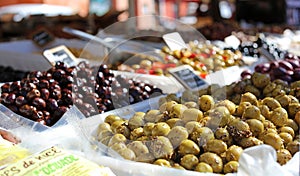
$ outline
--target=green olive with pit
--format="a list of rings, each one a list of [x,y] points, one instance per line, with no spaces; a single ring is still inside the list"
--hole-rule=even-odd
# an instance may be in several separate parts
[[[116,121],[122,120],[122,118],[116,115],[109,115],[105,118],[105,122],[111,125]]]
[[[225,174],[232,173],[236,173],[238,169],[239,165],[240,164],[236,161],[230,161],[224,165],[223,171]]]
[[[215,103],[215,102],[212,96],[208,95],[201,95],[203,96],[199,97],[198,102],[200,109],[201,110],[205,112],[213,108]]]
[[[275,109],[271,112],[270,117],[270,119],[274,124],[275,125],[279,127],[280,127],[284,126],[287,122],[288,118],[288,115],[287,111],[283,108],[280,107]]]
[[[153,128],[152,131],[152,136],[164,136],[168,135],[168,134],[170,131],[170,127],[167,123],[163,122],[158,122],[160,123],[156,123]]]
[[[180,165],[189,170],[192,170],[199,162],[198,158],[194,155],[192,154],[188,154],[186,155],[185,155],[181,158],[180,163]]]
[[[271,97],[267,97],[263,99],[261,103],[263,104],[261,105],[265,105],[268,106],[268,107],[271,111],[277,108],[280,108],[281,106],[281,104],[275,99]]]
[[[145,135],[144,132],[143,128],[141,127],[137,128],[136,128],[130,132],[130,140],[135,140],[139,138],[140,138],[140,137]]]
[[[108,144],[109,147],[115,144],[116,143],[126,143],[127,140],[125,136],[121,134],[114,134],[111,138]]]
[[[255,137],[249,137],[247,138],[243,138],[239,141],[238,142],[239,145],[244,148],[248,148],[250,147],[259,145],[263,144],[263,141],[262,141]]]
[[[269,133],[265,135],[263,139],[263,142],[266,144],[270,145],[276,150],[282,149],[283,147],[283,142],[281,138],[278,134],[273,133]]]
[[[252,106],[247,107],[244,112],[242,116],[243,118],[248,119],[259,119],[261,114],[260,109],[256,106],[252,105]]]
[[[178,151],[179,154],[182,155],[190,154],[197,155],[200,153],[200,149],[198,145],[193,141],[188,139],[186,139],[182,141],[179,146]]]
[[[145,114],[144,119],[146,122],[155,122],[155,120],[156,116],[160,114],[160,111],[158,110],[150,110]]]
[[[204,152],[206,153],[201,154],[199,158],[199,162],[203,162],[209,164],[212,168],[214,173],[221,173],[223,170],[223,163],[221,158],[217,154],[209,152]]]
[[[291,103],[290,105],[289,103],[288,109],[288,113],[291,118],[295,118],[295,116],[300,110],[300,104],[298,103]]]
[[[155,125],[155,123],[149,122],[145,124],[143,128],[143,131],[146,136],[151,136],[152,134],[153,129]]]
[[[286,149],[281,149],[276,151],[277,155],[277,162],[281,165],[285,165],[292,157],[291,153]]]
[[[248,123],[248,124],[253,135],[257,137],[262,133],[263,133],[264,129],[264,125],[263,124],[260,120],[254,119],[249,119],[245,121]]]
[[[208,164],[204,162],[201,162],[197,164],[194,170],[198,172],[209,173],[213,173],[213,171],[212,167]]]
[[[173,106],[171,111],[170,114],[171,118],[178,118],[182,119],[183,113],[184,111],[188,109],[185,105],[181,104],[177,104]]]
[[[207,143],[203,146],[204,152],[212,152],[218,154],[224,153],[227,149],[227,145],[224,141],[216,139],[211,140],[207,141]]]
[[[251,80],[254,86],[258,88],[263,88],[267,86],[271,81],[270,75],[268,74],[264,74],[256,72],[254,72],[251,77]]]
[[[243,152],[243,148],[239,146],[235,145],[233,145],[229,147],[226,152],[226,158],[227,162],[232,161],[238,161],[240,157]]]
[[[289,143],[293,141],[293,138],[290,133],[284,132],[280,132],[282,133],[279,133],[280,138],[283,140],[283,143],[285,146]]]

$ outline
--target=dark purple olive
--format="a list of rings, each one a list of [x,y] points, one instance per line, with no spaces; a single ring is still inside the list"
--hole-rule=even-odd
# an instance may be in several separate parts
[[[10,105],[14,103],[16,99],[16,94],[12,93],[9,93],[8,96],[5,97],[4,102],[5,104]]]
[[[287,70],[291,70],[292,72],[293,68],[292,64],[288,63],[290,62],[285,61],[281,60],[283,61],[279,61],[279,66],[285,68]]]
[[[2,85],[1,88],[1,92],[4,93],[8,93],[9,92],[10,84],[8,83],[6,83]]]
[[[300,79],[300,68],[296,68],[294,71],[293,77],[294,81],[299,81]]]
[[[43,73],[40,71],[32,71],[34,72],[29,73],[29,78],[39,78],[43,76]]]
[[[59,89],[52,89],[54,90],[50,91],[50,97],[56,99],[60,99],[61,97],[61,90]]]
[[[291,82],[292,81],[292,77],[289,75],[280,75],[282,76],[278,76],[278,80],[279,79],[283,80],[287,82]]]
[[[20,113],[26,117],[30,117],[36,109],[34,109],[36,108],[27,104],[22,106],[19,108]]]
[[[34,111],[32,114],[31,119],[35,121],[37,121],[39,119],[43,119],[44,117],[43,112],[41,111]]]
[[[56,61],[55,68],[58,69],[64,69],[62,70],[66,69],[67,66],[66,65],[64,62],[58,61],[57,63]]]
[[[45,100],[47,100],[49,98],[50,94],[49,90],[45,88],[44,88],[40,90],[41,96],[40,97]]]
[[[37,97],[32,100],[32,104],[38,109],[42,109],[46,108],[46,104],[45,100],[44,100],[41,98]]]
[[[54,111],[53,116],[55,119],[59,120],[60,116],[61,118],[65,112],[67,112],[69,108],[65,106],[61,106],[59,107]]]
[[[41,95],[39,90],[37,89],[32,89],[31,91],[27,93],[26,98],[29,100],[31,100],[36,97],[40,97],[40,95]]]
[[[290,63],[293,67],[295,69],[296,68],[300,68],[300,60],[289,59],[285,60]]]
[[[52,98],[49,98],[46,103],[47,107],[50,111],[54,111],[58,108],[58,104],[56,100]]]
[[[12,104],[13,105],[7,105],[7,108],[16,113],[20,112],[19,111],[18,107]]]
[[[45,88],[49,88],[49,84],[48,80],[42,79],[44,80],[40,80],[40,83],[39,81],[38,86],[40,89]]]
[[[21,83],[18,81],[14,82],[9,86],[9,92],[18,91],[21,87]]]
[[[18,96],[15,101],[15,104],[19,107],[23,105],[28,103],[28,102],[25,98],[24,96]]]
[[[25,88],[25,90],[29,92],[30,91],[37,88],[35,84],[30,82],[26,82],[26,84],[25,82],[23,88]]]
[[[273,68],[272,71],[272,72],[275,77],[278,76],[282,76],[287,74],[287,70],[285,68],[281,67],[275,67],[277,68]]]

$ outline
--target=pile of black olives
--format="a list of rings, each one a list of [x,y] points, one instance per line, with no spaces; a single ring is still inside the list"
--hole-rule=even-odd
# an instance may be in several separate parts
[[[300,143],[299,129],[300,121],[300,112],[299,93],[300,81],[289,84],[281,80],[271,81],[269,76],[259,73],[255,73],[249,78],[225,87],[220,87],[213,85],[206,89],[195,92],[187,91],[183,92],[182,96],[178,97],[172,94],[160,99],[159,105],[159,109],[153,109],[146,112],[137,112],[129,119],[125,119],[115,115],[110,115],[106,117],[104,123],[99,124],[97,131],[97,137],[98,141],[106,145],[118,153],[126,159],[141,162],[145,162],[174,168],[191,170],[201,172],[228,173],[237,172],[239,164],[238,160],[244,149],[253,146],[264,144],[272,146],[277,152],[277,161],[282,165],[288,162],[299,149]]]
[[[141,101],[147,99],[153,95],[158,95],[162,94],[162,91],[154,86],[143,82],[137,81],[120,76],[115,77],[111,70],[104,64],[98,67],[91,67],[86,63],[84,61],[73,67],[68,67],[62,62],[57,62],[56,65],[47,71],[38,71],[30,72],[27,77],[19,81],[4,84],[1,88],[2,92],[1,97],[1,103],[16,113],[20,115],[48,126],[51,126],[57,122],[62,116],[73,104],[77,106],[82,113],[87,117]]]

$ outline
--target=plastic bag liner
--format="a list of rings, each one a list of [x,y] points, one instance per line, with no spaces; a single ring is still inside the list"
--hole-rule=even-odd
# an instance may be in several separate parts
[[[291,160],[286,164],[282,166],[278,163],[276,162],[277,158],[276,151],[271,146],[267,145],[263,144],[265,145],[256,146],[245,149],[239,160],[239,168],[237,174],[239,176],[274,176],[299,176],[299,156],[299,152],[297,152]]]

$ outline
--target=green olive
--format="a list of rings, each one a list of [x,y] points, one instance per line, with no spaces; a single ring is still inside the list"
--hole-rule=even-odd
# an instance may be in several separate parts
[[[213,173],[213,171],[212,167],[208,164],[204,162],[200,162],[200,163],[196,165],[195,170],[195,171],[200,172],[209,173]]]
[[[280,96],[276,96],[275,99],[280,103],[282,107],[287,107],[291,102],[291,98],[287,95],[278,95]]]
[[[262,114],[265,118],[269,119],[270,114],[270,110],[269,110],[268,106],[264,105],[259,105],[258,107],[260,110],[261,112],[261,116]]]
[[[249,102],[241,102],[238,106],[236,110],[236,115],[240,117],[241,117],[246,109],[247,108],[253,105]]]
[[[134,161],[136,157],[133,151],[127,148],[125,148],[118,151],[118,153],[125,159]]]
[[[165,159],[157,159],[153,164],[165,167],[171,167],[171,165],[169,161]]]
[[[122,120],[122,118],[116,115],[109,115],[105,118],[105,122],[111,125],[116,121]]]
[[[256,119],[249,119],[245,121],[248,123],[248,124],[253,135],[257,137],[260,134],[264,131],[264,126],[262,122]]]
[[[238,169],[239,165],[240,164],[236,161],[230,161],[224,165],[223,171],[225,174],[230,173],[236,173]]]
[[[209,140],[206,144],[206,145],[203,146],[205,152],[212,152],[218,154],[224,153],[227,149],[227,145],[224,141],[216,139],[211,139],[213,140]]]
[[[185,170],[185,168],[179,164],[178,163],[174,163],[176,164],[173,164],[172,168],[183,170]]]
[[[224,100],[219,102],[215,105],[218,107],[219,106],[225,106],[229,111],[231,115],[235,113],[236,109],[236,106],[232,101],[228,100]]]
[[[277,162],[281,165],[285,165],[292,157],[291,153],[286,149],[279,149],[281,150],[277,150]]]
[[[158,110],[149,110],[145,115],[144,117],[145,121],[150,122],[155,122],[155,120],[156,116],[160,114],[160,111]]]
[[[268,74],[264,74],[256,72],[254,72],[251,77],[251,80],[254,86],[258,88],[263,88],[267,86],[270,82],[271,80],[269,75]]]
[[[152,131],[152,136],[164,136],[168,135],[169,131],[170,131],[170,127],[167,123],[163,122],[158,122],[160,123],[155,124]]]
[[[265,135],[263,139],[264,143],[270,145],[276,150],[282,149],[283,147],[283,142],[279,135],[274,133],[269,133]]]
[[[107,136],[105,137],[100,139],[99,142],[100,142],[105,145],[108,146],[108,144],[112,136]]]
[[[276,127],[273,122],[272,122],[269,120],[265,120],[264,122],[263,120],[264,128],[266,129],[273,128],[271,129],[276,129]]]
[[[299,130],[299,126],[296,122],[296,121],[292,119],[288,119],[286,124],[284,125],[290,127],[295,131],[298,131]],[[300,116],[300,113],[299,114]]]
[[[276,99],[269,97],[267,97],[262,100],[262,105],[264,105],[268,106],[270,110],[273,110],[282,106],[280,104]]]
[[[98,134],[102,131],[106,130],[111,131],[111,128],[109,124],[105,122],[104,123],[100,123],[98,126],[97,130],[97,134]]]
[[[233,145],[229,147],[226,152],[226,158],[227,162],[232,161],[238,161],[243,151],[243,148],[239,146],[235,145]]]
[[[280,107],[275,109],[271,112],[270,117],[270,119],[275,125],[280,127],[284,126],[287,122],[288,118],[288,114],[286,110],[283,108]]]
[[[292,155],[293,155],[297,152],[299,151],[300,145],[300,141],[296,140],[293,141],[287,144],[286,149],[289,150]]]
[[[243,118],[248,119],[259,119],[261,114],[260,109],[257,107],[252,105],[252,106],[247,107],[244,112],[242,116]]]
[[[292,103],[290,104],[289,104],[288,108],[288,112],[289,116],[293,118],[294,116],[295,118],[296,112],[297,114],[300,110],[300,104],[298,103]]]
[[[280,127],[278,130],[278,133],[284,132],[289,133],[294,139],[295,134],[294,130],[292,130],[294,129],[288,126],[282,126],[284,127]]]
[[[205,112],[213,108],[215,103],[213,97],[209,95],[203,95],[199,98],[198,103],[200,107],[200,111],[201,110]]]
[[[131,140],[135,140],[141,137],[142,136],[144,136],[144,131],[142,127],[138,127],[140,128],[134,128],[136,129],[132,130],[130,134],[130,138]]]
[[[229,132],[229,133],[234,139],[239,140],[241,138],[246,138],[251,136],[252,134],[252,133],[248,124],[248,123],[245,122],[240,119],[235,119],[231,121],[227,127],[227,129]]]
[[[132,142],[128,144],[127,143],[127,148],[131,149],[135,154],[137,157],[149,153],[149,151],[146,145],[144,144],[142,143],[144,142],[138,141],[134,141]]]
[[[275,90],[276,86],[276,84],[272,82],[268,84],[263,90],[263,94],[266,95],[270,93],[274,90]]]
[[[261,94],[259,89],[252,85],[246,85],[245,88],[245,92],[249,92],[253,94],[257,97],[260,97],[260,93]]]
[[[221,140],[225,142],[229,141],[231,137],[229,134],[228,130],[225,128],[224,128],[220,127],[222,128],[217,128],[215,132],[215,138]]]
[[[115,121],[111,126],[111,128],[113,132],[114,133],[118,133],[122,134],[127,137],[129,138],[130,136],[130,130],[126,124],[126,121],[120,120],[119,121]]]
[[[296,113],[294,119],[294,120],[297,124],[298,125],[300,126],[300,111]]]
[[[146,136],[151,136],[152,134],[153,129],[155,125],[154,123],[149,122],[145,124],[143,128],[143,131]]]
[[[182,155],[190,154],[197,155],[200,153],[200,149],[198,145],[194,142],[192,140],[186,139],[182,141],[179,146],[178,153]]]
[[[197,165],[199,161],[197,157],[195,155],[191,154],[186,154],[188,155],[184,155],[181,159],[180,164],[185,168],[191,170]]]
[[[181,98],[181,102],[188,102],[192,101],[193,102],[197,101],[198,96],[193,93],[193,92],[189,90],[186,90],[182,93]]]
[[[178,103],[174,101],[169,101],[171,102],[166,102],[162,104],[159,108],[159,110],[162,114],[163,113],[166,111],[170,113],[172,109],[173,106],[177,104],[178,104]]]
[[[243,138],[238,142],[241,147],[246,148],[259,145],[263,144],[264,143],[260,140],[254,137],[250,137],[246,138]]]
[[[290,133],[284,132],[280,132],[282,133],[279,133],[280,138],[283,140],[283,144],[286,145],[294,140],[293,139],[293,138]]]
[[[177,104],[173,106],[171,111],[170,114],[171,118],[180,118],[182,119],[183,112],[188,109],[185,105],[181,104]]]
[[[116,134],[112,136],[108,144],[109,147],[116,143],[125,143],[127,139],[126,138],[124,135],[120,134]]]
[[[214,173],[221,173],[223,170],[223,164],[222,160],[217,154],[209,152],[204,152],[206,153],[201,154],[199,158],[199,162],[203,162],[209,164],[212,168]]]
[[[299,103],[299,100],[295,97],[292,95],[288,95],[291,100],[290,104],[291,102],[291,104],[294,103]]]
[[[187,129],[181,126],[177,126],[173,128],[172,128],[168,134],[167,136],[172,144],[174,148],[177,148],[183,140],[187,139],[189,135]]]
[[[184,110],[184,111],[182,115],[182,119],[184,123],[186,123],[192,121],[200,121],[203,117],[203,113],[199,110],[195,108],[191,108]]]
[[[126,147],[125,143],[121,142],[119,143],[115,143],[111,146],[110,147],[111,149],[117,152],[121,150],[126,148]]]
[[[176,118],[170,118],[172,119],[168,119],[166,122],[170,127],[171,128],[178,126],[185,126],[185,124],[182,119]]]

